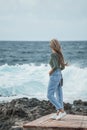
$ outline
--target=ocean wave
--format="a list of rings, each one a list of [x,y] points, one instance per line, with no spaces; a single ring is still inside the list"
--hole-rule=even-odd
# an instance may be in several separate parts
[[[13,65],[9,65],[7,64],[0,66],[0,95],[5,97],[10,96],[8,97],[15,95],[21,95],[27,97],[25,96],[40,98],[42,97],[46,99],[47,90],[49,79],[48,70],[49,72],[50,66],[47,64],[36,65],[32,63],[31,64],[27,64],[19,65],[20,64]],[[62,72],[64,79],[63,94],[64,92],[64,101],[72,101],[76,99],[83,99],[83,100],[87,99],[87,77],[87,68],[81,68],[77,65],[71,65],[67,67],[66,68],[66,69],[62,71]]]

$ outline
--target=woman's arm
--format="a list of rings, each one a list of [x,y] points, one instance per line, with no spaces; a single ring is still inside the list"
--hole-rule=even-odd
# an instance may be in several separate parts
[[[49,71],[49,75],[51,75],[53,73],[54,69],[53,68]]]
[[[51,54],[51,70],[49,71],[49,75],[51,75],[53,73],[57,66],[57,60],[54,54]]]

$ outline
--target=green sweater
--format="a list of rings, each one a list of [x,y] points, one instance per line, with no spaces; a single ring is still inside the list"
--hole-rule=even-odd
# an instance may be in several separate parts
[[[52,69],[54,70],[59,69],[63,70],[65,67],[60,66],[60,64],[58,60],[59,58],[57,53],[52,53],[50,57],[50,59],[49,63]]]

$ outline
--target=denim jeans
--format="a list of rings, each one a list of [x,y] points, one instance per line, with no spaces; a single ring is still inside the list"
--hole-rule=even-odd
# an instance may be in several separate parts
[[[62,77],[61,71],[62,70],[58,69],[54,71],[50,76],[48,87],[47,96],[50,101],[56,108],[56,110],[63,109],[63,95],[62,88],[60,82],[60,81]]]

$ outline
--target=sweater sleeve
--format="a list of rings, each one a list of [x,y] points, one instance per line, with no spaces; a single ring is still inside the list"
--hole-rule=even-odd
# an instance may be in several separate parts
[[[51,54],[51,58],[53,66],[52,67],[53,71],[54,70],[56,69],[58,65],[58,61],[55,55],[53,54]]]

